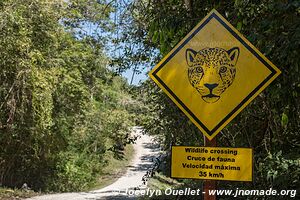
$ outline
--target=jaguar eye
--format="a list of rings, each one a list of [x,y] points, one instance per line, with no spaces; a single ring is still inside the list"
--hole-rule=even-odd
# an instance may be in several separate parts
[[[199,73],[203,73],[203,68],[201,67],[196,67],[196,72]]]
[[[227,71],[227,67],[223,66],[219,69],[220,74],[221,73],[225,73]]]

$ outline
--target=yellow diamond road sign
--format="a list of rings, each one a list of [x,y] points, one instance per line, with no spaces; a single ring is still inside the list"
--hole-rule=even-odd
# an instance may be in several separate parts
[[[261,92],[280,74],[280,70],[275,66],[244,37],[225,19],[216,11],[216,10],[212,10],[167,56],[165,56],[155,68],[151,70],[149,75],[158,85],[208,138],[211,139],[219,132]]]

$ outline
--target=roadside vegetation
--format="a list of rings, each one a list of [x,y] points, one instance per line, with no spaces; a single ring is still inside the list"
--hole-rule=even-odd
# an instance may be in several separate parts
[[[214,8],[220,13],[277,66],[281,69],[282,73],[275,81],[244,110],[217,136],[218,147],[252,147],[254,151],[254,170],[253,183],[224,181],[218,182],[218,188],[263,189],[273,188],[278,189],[300,189],[300,142],[299,138],[300,122],[300,59],[299,55],[300,39],[300,3],[296,0],[287,1],[281,0],[246,1],[242,0],[230,1],[204,1],[188,0],[182,1],[166,0],[164,1],[134,1],[129,9],[127,21],[123,28],[125,32],[120,42],[129,44],[127,49],[122,56],[130,60],[134,59],[143,66],[145,62],[151,63],[152,67],[176,45],[204,17]],[[167,166],[169,166],[171,145],[180,145],[203,146],[203,135],[196,127],[156,85],[153,81],[147,80],[137,90],[137,97],[144,102],[144,117],[141,123],[148,134],[155,135],[165,148]],[[194,180],[181,180],[186,186],[194,184]],[[166,166],[163,171],[166,176],[170,176],[170,169]],[[137,48],[130,52],[130,44],[134,44]],[[246,197],[251,200],[257,197]],[[273,197],[266,197],[263,199],[270,199]]]
[[[111,184],[121,177],[125,174],[127,170],[127,166],[129,166],[135,154],[134,150],[133,145],[129,144],[130,145],[126,145],[126,146],[122,154],[121,153],[122,158],[117,160],[114,156],[113,152],[110,152],[105,155],[105,158],[107,162],[107,164],[102,170],[101,176],[96,181],[95,186],[94,184],[92,188],[88,188],[88,190],[103,188]]]
[[[0,2],[0,94],[0,187],[20,188],[26,183],[31,190],[48,192],[53,191],[80,191],[91,187],[96,184],[100,177],[107,174],[107,167],[117,163],[116,168],[125,162],[114,161],[124,159],[124,150],[126,145],[132,142],[130,134],[135,116],[132,104],[136,104],[129,93],[129,87],[125,79],[119,76],[110,65],[110,60],[105,46],[109,36],[102,37],[102,33],[113,26],[108,15],[114,10],[110,5],[96,0],[84,1],[41,0],[5,0]],[[92,34],[90,26],[99,27],[99,32]],[[126,157],[126,163],[130,157]]]
[[[14,189],[8,188],[0,188],[0,199],[3,200],[16,200],[20,199],[29,198],[37,195],[40,194],[31,190]]]

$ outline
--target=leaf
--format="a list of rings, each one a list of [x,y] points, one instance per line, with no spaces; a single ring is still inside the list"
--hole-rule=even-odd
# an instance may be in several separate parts
[[[240,0],[235,0],[234,6],[238,6],[240,2]]]
[[[281,118],[281,122],[282,126],[287,126],[288,122],[288,116],[284,113],[283,113]]]
[[[241,31],[242,27],[242,22],[238,22],[237,25],[237,30],[240,31]]]
[[[160,34],[160,41],[159,39],[161,45],[162,44],[163,44],[165,40],[165,36],[163,31],[161,31]]]
[[[159,32],[158,31],[154,31],[153,37],[152,38],[152,42],[156,43],[159,35]]]

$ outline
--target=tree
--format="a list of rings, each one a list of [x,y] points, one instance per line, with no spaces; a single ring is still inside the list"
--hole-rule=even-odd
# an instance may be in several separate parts
[[[104,50],[105,41],[101,35],[110,23],[109,14],[112,10],[111,6],[104,1],[91,0],[87,1],[35,0],[5,0],[0,3],[1,24],[0,53],[0,164],[0,184],[5,186],[20,187],[24,183],[37,190],[81,190],[96,180],[106,162],[103,158],[104,153],[117,142],[113,141],[118,133],[119,143],[126,143],[132,114],[127,111],[127,99],[131,100],[125,80],[118,78],[108,67],[109,60]],[[86,31],[91,24],[98,27],[102,30],[93,34]]]
[[[250,184],[240,184],[238,188],[254,186],[258,188],[266,188],[273,187],[285,189],[288,182],[290,188],[299,188],[299,182],[295,177],[299,176],[298,164],[299,160],[299,121],[300,117],[299,96],[299,40],[300,33],[299,28],[299,1],[273,1],[275,0],[253,1],[211,1],[207,2],[190,0],[184,1],[164,0],[166,1],[134,1],[131,6],[132,19],[131,32],[129,42],[133,41],[143,46],[145,54],[141,53],[138,57],[149,56],[148,51],[159,49],[160,55],[150,59],[157,60],[168,53],[211,9],[215,8],[249,39],[251,43],[259,49],[282,70],[283,74],[260,95],[234,120],[222,131],[218,138],[219,146],[242,147],[253,147],[255,154],[254,182]],[[202,140],[201,134],[182,112],[151,81],[147,81],[142,85],[140,98],[144,100],[147,112],[151,114],[145,120],[144,126],[147,132],[158,136],[165,146],[166,151],[170,151],[170,145],[200,145]],[[226,182],[221,187],[238,185]],[[128,56],[135,55],[134,51]]]

